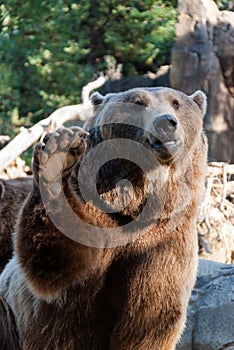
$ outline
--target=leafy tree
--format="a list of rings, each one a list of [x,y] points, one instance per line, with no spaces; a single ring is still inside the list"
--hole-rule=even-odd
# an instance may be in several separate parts
[[[0,116],[0,133],[15,133],[20,125],[29,125],[46,116],[61,105],[78,103],[81,89],[88,81],[94,78],[99,72],[107,69],[107,55],[117,63],[123,63],[123,71],[124,75],[144,73],[149,70],[155,71],[159,65],[170,62],[170,49],[173,41],[176,16],[176,1],[146,0],[128,0],[124,2],[119,0],[82,0],[78,1],[68,0],[24,0],[23,5],[20,0],[5,0],[0,6],[0,91],[1,95]]]
[[[233,0],[214,0],[221,11],[222,10],[227,10],[234,11],[234,5]]]

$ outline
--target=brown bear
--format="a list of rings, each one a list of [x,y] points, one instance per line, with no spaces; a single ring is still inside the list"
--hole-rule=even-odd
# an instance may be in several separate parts
[[[11,257],[13,252],[12,235],[16,221],[20,208],[30,191],[32,186],[32,177],[21,177],[23,178],[18,178],[7,180],[0,179],[0,273],[8,261]]]
[[[33,165],[34,177],[32,190],[21,211],[15,236],[15,254],[0,276],[0,289],[2,296],[12,312],[18,333],[18,343],[14,346],[24,350],[91,350],[174,350],[185,324],[187,303],[195,280],[197,264],[197,249],[196,218],[204,190],[204,178],[206,166],[207,144],[202,127],[206,106],[206,97],[200,90],[189,96],[169,88],[142,88],[104,96],[94,92],[91,98],[94,108],[94,115],[85,125],[86,132],[74,127],[61,129],[45,137],[44,141],[35,147]],[[3,310],[0,325],[8,319]],[[6,324],[3,332],[6,338]],[[12,331],[9,325],[8,337]]]

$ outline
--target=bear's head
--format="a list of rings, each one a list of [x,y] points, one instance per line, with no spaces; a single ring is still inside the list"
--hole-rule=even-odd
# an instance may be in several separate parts
[[[94,107],[95,116],[87,125],[95,134],[95,142],[101,142],[105,140],[116,138],[123,139],[130,139],[141,143],[151,151],[160,163],[169,163],[182,157],[192,149],[196,144],[195,140],[202,132],[203,117],[206,111],[206,95],[201,91],[196,91],[193,95],[188,96],[181,92],[168,88],[137,88],[126,92],[111,94],[104,96],[97,92],[91,96],[91,100]]]
[[[181,188],[185,188],[188,183],[195,183],[194,168],[205,162],[207,148],[202,126],[206,108],[206,95],[200,90],[190,96],[178,91],[168,88],[137,88],[125,92],[110,94],[103,96],[96,92],[90,97],[94,108],[94,115],[86,124],[86,130],[90,131],[87,141],[88,146],[86,153],[88,167],[83,169],[86,191],[92,193],[96,190],[98,194],[96,198],[100,196],[107,206],[102,208],[113,213],[117,212],[131,219],[138,216],[150,196],[152,200],[148,213],[152,213],[155,219],[161,211],[165,201],[172,203],[180,197],[174,192],[174,198],[166,199],[171,185],[171,191],[175,191],[176,182],[184,183]],[[180,196],[182,204],[181,208],[188,203],[184,199],[186,193]],[[96,175],[88,178],[87,174],[92,173]],[[90,198],[94,198],[91,193]]]

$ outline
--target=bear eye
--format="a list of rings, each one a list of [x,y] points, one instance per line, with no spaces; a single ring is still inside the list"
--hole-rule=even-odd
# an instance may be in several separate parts
[[[179,101],[175,99],[172,101],[172,106],[174,109],[178,109],[179,107]]]

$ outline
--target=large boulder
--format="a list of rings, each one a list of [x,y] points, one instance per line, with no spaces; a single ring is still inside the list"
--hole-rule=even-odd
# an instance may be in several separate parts
[[[190,300],[188,311],[188,317],[187,326],[182,337],[181,341],[175,350],[234,350],[234,265],[224,264],[206,260],[200,259],[197,281]]]
[[[187,0],[178,0],[178,7],[179,14],[176,30],[176,38],[172,53],[172,64],[170,76],[171,82],[171,87],[181,90],[188,94],[192,93],[199,88],[205,91],[208,97],[208,111],[205,126],[208,135],[210,147],[210,160],[221,161],[229,161],[234,162],[234,149],[233,145],[234,133],[234,24],[234,12],[228,11],[219,11],[214,1],[210,0],[199,0],[195,1]]]

